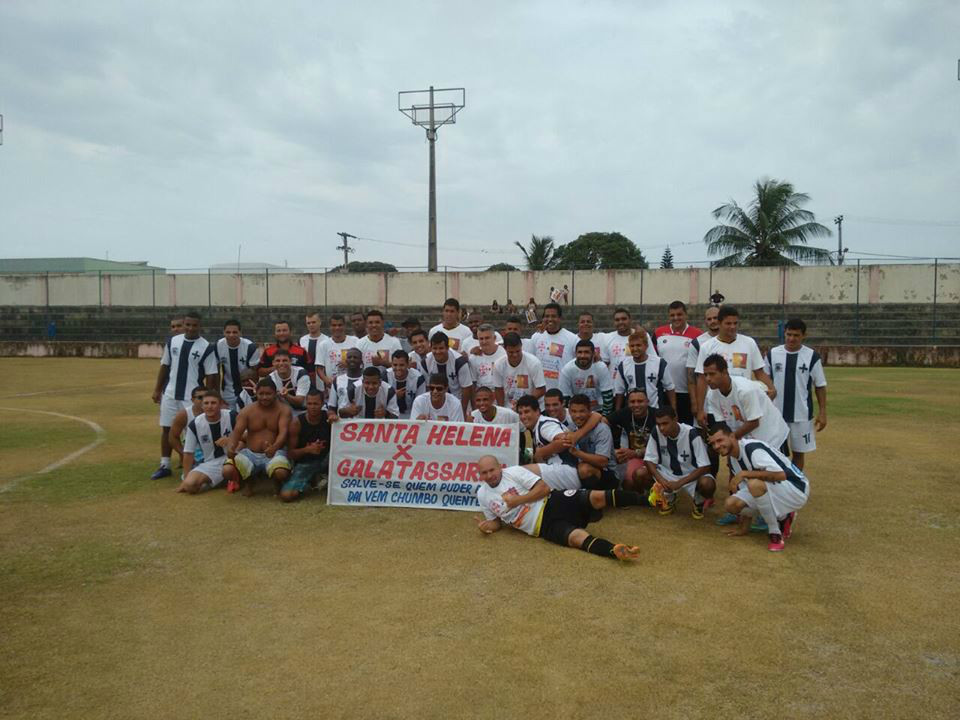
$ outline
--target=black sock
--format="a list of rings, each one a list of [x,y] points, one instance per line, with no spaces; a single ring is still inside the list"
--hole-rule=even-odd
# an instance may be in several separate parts
[[[615,557],[613,553],[613,544],[606,540],[601,538],[597,538],[589,534],[581,546],[581,550],[603,557]]]
[[[649,506],[647,494],[623,490],[606,490],[604,493],[605,496],[606,506],[612,508],[616,507],[637,506]]]

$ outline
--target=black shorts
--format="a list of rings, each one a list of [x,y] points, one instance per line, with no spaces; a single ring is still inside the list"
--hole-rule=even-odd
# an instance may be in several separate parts
[[[576,529],[583,529],[589,523],[591,506],[589,500],[589,490],[552,490],[546,501],[541,524],[539,536],[549,541],[562,546],[566,546],[570,534]]]
[[[688,393],[676,392],[676,408],[679,421],[687,424],[692,425],[694,419],[691,410],[690,398]]]

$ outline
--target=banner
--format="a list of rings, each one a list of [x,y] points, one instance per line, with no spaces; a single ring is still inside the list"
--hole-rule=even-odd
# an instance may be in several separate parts
[[[328,487],[328,504],[343,505],[405,507],[477,511],[476,491],[479,480],[476,463],[483,455],[493,455],[504,465],[510,466],[518,463],[519,428],[515,426],[454,422],[361,419],[339,421],[333,425]]]

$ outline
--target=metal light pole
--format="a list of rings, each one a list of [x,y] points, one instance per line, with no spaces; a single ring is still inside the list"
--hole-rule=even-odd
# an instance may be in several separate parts
[[[834,221],[838,228],[838,241],[837,264],[842,265],[843,263],[844,255],[847,249],[843,247],[842,236],[842,224],[844,219],[843,215],[839,215],[834,218]]]
[[[412,123],[425,129],[429,147],[428,231],[428,270],[435,273],[438,269],[437,260],[436,170],[436,157],[435,144],[439,127],[448,124],[454,124],[457,113],[465,107],[465,88],[446,88],[436,89],[431,85],[428,90],[404,91],[398,92],[398,110],[411,119]]]

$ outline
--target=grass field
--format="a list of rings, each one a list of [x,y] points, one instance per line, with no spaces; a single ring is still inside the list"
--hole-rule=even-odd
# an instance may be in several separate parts
[[[157,363],[144,361],[2,359],[0,374],[0,718],[280,718],[285,717],[480,718],[957,718],[960,705],[960,497],[953,455],[960,437],[960,373],[954,370],[828,369],[830,422],[808,464],[813,493],[783,554],[768,554],[764,535],[729,540],[714,523],[716,508],[701,523],[690,519],[687,505],[670,518],[632,509],[611,512],[593,528],[601,536],[642,545],[643,560],[622,565],[508,531],[481,537],[468,513],[418,510],[330,508],[318,494],[288,506],[265,494],[249,499],[217,492],[191,498],[173,493],[175,482],[146,480],[157,464],[156,411],[149,398]],[[57,470],[35,473],[98,438],[93,427],[44,411],[93,421],[104,429],[102,445]]]

